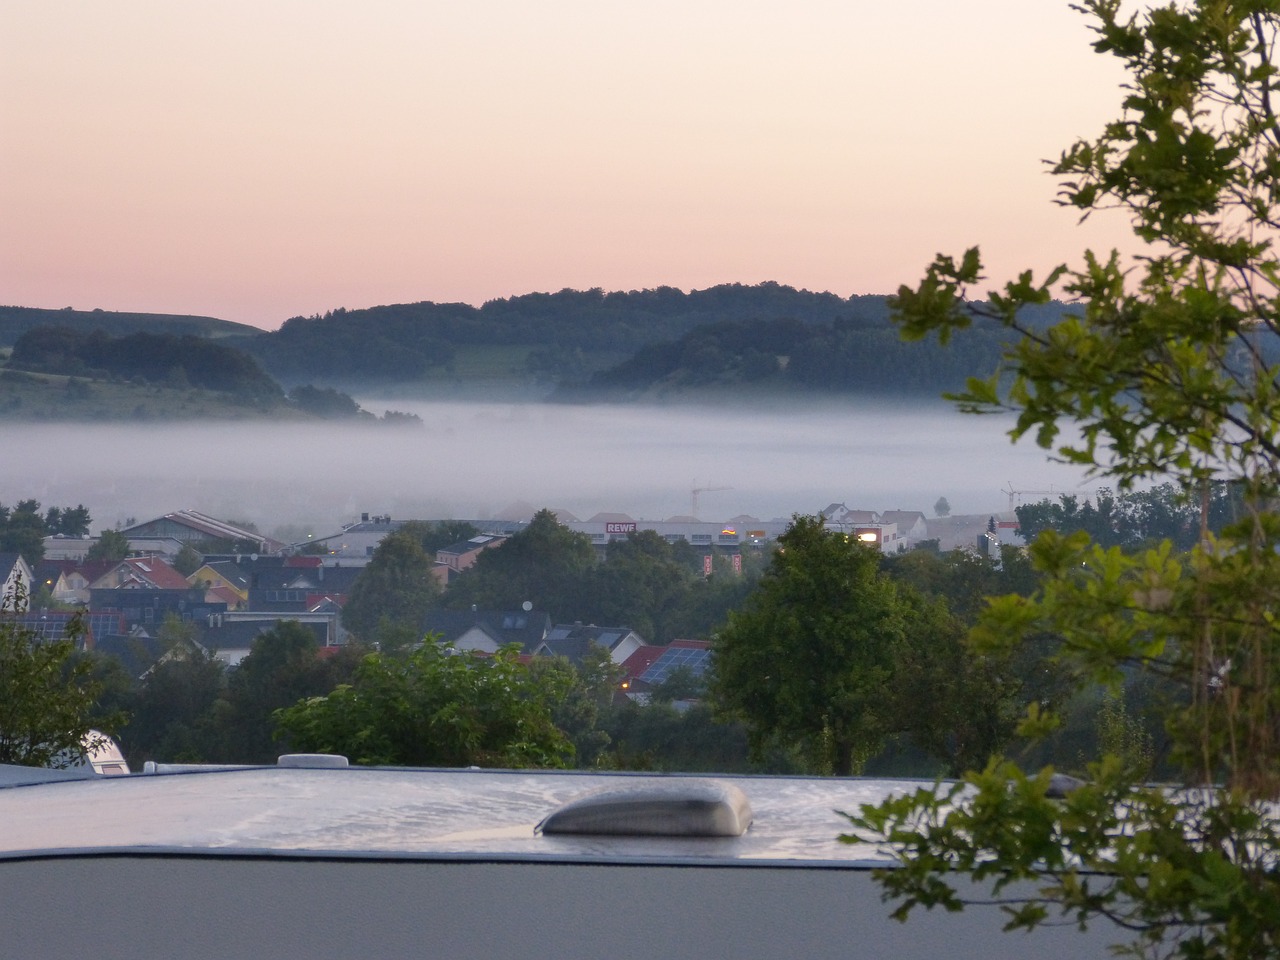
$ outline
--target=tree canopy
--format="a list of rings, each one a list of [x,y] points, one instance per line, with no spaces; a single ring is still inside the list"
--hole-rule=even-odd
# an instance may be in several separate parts
[[[24,607],[25,585],[20,584],[17,593],[0,598],[0,762],[18,765],[64,767],[83,760],[87,753],[102,743],[102,736],[93,734],[95,728],[109,734],[122,718],[102,713],[96,708],[100,685],[92,676],[90,662],[76,658],[76,639],[83,634],[83,623],[74,618],[61,639],[47,640],[9,618],[12,613]]]
[[[426,612],[438,603],[441,587],[432,572],[433,561],[423,548],[420,536],[416,530],[405,527],[391,533],[378,544],[369,563],[354,582],[342,613],[343,626],[367,642],[373,642],[377,626],[383,621],[405,626],[416,632],[421,630]]]
[[[887,736],[902,729],[900,705],[894,694],[899,664],[908,662],[911,649],[927,659],[960,632],[942,605],[926,601],[909,588],[897,585],[881,571],[879,550],[824,527],[820,517],[798,516],[780,540],[768,570],[741,610],[730,612],[727,625],[714,636],[714,696],[727,715],[744,720],[756,755],[776,745],[799,745],[813,767],[844,775],[854,773],[881,748]]]
[[[489,657],[455,651],[430,639],[406,657],[369,653],[358,667],[350,684],[339,686],[326,696],[304,700],[275,714],[278,732],[296,749],[344,754],[354,763],[441,767],[491,766],[521,768],[566,766],[574,753],[571,742],[552,720],[551,707],[565,692],[545,672],[537,683],[518,657],[518,648],[508,647]]]
[[[1063,202],[1085,216],[1111,207],[1124,211],[1144,249],[1133,265],[1086,250],[1079,268],[1059,267],[1039,282],[1028,272],[977,304],[966,293],[983,278],[980,253],[938,257],[917,288],[901,287],[894,306],[906,337],[957,338],[979,318],[997,322],[1014,336],[998,370],[986,379],[975,377],[955,399],[969,411],[1013,410],[1013,438],[1025,437],[1129,491],[1150,482],[1169,483],[1201,510],[1196,544],[1181,554],[1170,540],[1129,554],[1092,542],[1087,532],[1042,532],[1030,551],[1044,583],[1034,595],[998,597],[972,639],[985,650],[1005,650],[1047,633],[1058,638],[1060,661],[1081,686],[1116,687],[1130,669],[1150,671],[1179,689],[1161,710],[1181,791],[1144,785],[1146,771],[1116,751],[1090,766],[1088,780],[1060,801],[1046,795],[1052,769],[1029,775],[1010,763],[995,764],[954,786],[918,792],[853,816],[860,837],[886,840],[903,865],[882,880],[904,915],[917,905],[963,906],[950,877],[967,873],[1000,894],[1010,882],[1028,881],[1032,896],[1009,904],[1012,927],[1031,927],[1058,916],[1080,923],[1114,920],[1132,937],[1131,950],[1203,958],[1273,957],[1280,948],[1280,836],[1273,809],[1280,792],[1280,666],[1273,615],[1280,598],[1280,445],[1280,351],[1280,262],[1274,247],[1280,180],[1280,122],[1274,110],[1280,5],[1276,0],[1197,0],[1122,11],[1120,0],[1081,0],[1101,53],[1121,59],[1129,74],[1121,115],[1095,139],[1076,142],[1056,162]],[[1023,322],[1023,308],[1049,301],[1059,281],[1080,306],[1046,330]],[[1239,518],[1212,532],[1209,505],[1213,483],[1227,484],[1239,498]],[[1022,725],[1027,734],[1050,730],[1057,718],[1033,708]]]

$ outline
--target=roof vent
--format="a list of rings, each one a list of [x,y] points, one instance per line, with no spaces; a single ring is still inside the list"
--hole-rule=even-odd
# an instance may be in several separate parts
[[[746,831],[752,820],[751,806],[745,794],[737,786],[714,780],[680,778],[669,781],[644,783],[594,792],[570,801],[541,822],[536,829],[545,834],[589,834],[690,837],[738,837]]]
[[[277,763],[278,767],[301,768],[345,768],[349,766],[348,758],[342,755],[317,753],[315,754],[298,753],[279,755]]]

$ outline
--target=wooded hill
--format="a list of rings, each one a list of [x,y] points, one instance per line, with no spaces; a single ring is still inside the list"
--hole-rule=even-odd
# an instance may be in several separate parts
[[[350,391],[385,389],[408,395],[451,394],[473,387],[476,395],[585,400],[677,399],[708,392],[763,391],[937,396],[941,390],[959,388],[968,373],[994,369],[1004,335],[994,325],[943,350],[932,343],[902,344],[889,320],[886,296],[843,297],[767,283],[757,285],[728,284],[687,293],[671,287],[625,292],[563,290],[490,301],[481,306],[429,302],[334,310],[323,315],[290,318],[274,333],[206,318],[154,317],[147,327],[146,315],[0,309],[14,323],[42,319],[83,334],[140,324],[151,333],[205,323],[203,336],[218,336],[220,346],[242,350],[285,387],[317,383]],[[1046,322],[1061,313],[1061,303],[1043,307]],[[186,377],[195,383],[190,365],[185,365]],[[84,357],[88,368],[102,366]],[[54,370],[46,359],[38,368]]]
[[[139,332],[162,333],[178,336],[188,334],[210,338],[238,335],[249,336],[261,332],[255,327],[210,317],[182,315],[114,312],[101,310],[48,309],[14,306],[0,306],[0,347],[12,347],[21,335],[37,327],[57,326],[88,333],[98,330],[115,337]]]

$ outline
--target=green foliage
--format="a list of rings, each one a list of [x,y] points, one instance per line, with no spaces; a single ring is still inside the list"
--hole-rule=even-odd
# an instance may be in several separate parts
[[[461,574],[450,587],[446,604],[453,609],[467,609],[473,605],[481,609],[517,609],[527,600],[539,609],[565,612],[579,607],[587,573],[596,565],[595,553],[588,536],[570,530],[558,522],[551,510],[539,510],[525,528],[511,537],[500,547],[482,552],[472,566]]]
[[[45,524],[46,536],[60,535],[75,538],[84,537],[89,534],[91,519],[88,509],[81,504],[74,507],[50,507],[46,512],[44,520]]]
[[[172,564],[175,570],[188,577],[199,569],[203,564],[203,556],[189,544],[184,543]]]
[[[290,382],[317,377],[328,382],[417,381],[435,376],[465,375],[462,362],[482,349],[489,355],[486,377],[574,379],[651,343],[678,338],[697,327],[740,317],[795,318],[808,322],[826,321],[849,312],[875,312],[883,323],[885,312],[883,298],[841,298],[767,283],[756,286],[725,285],[688,293],[669,287],[627,292],[566,290],[493,300],[478,308],[458,303],[421,303],[390,305],[354,310],[339,308],[322,316],[290,318],[278,331],[240,341],[275,375]]]
[[[558,397],[619,399],[658,395],[665,397],[706,388],[769,388],[800,392],[828,392],[903,396],[936,395],[940,386],[961,388],[972,365],[993,365],[999,358],[1008,336],[996,324],[982,323],[964,351],[919,348],[902,343],[881,308],[820,323],[805,323],[790,318],[731,320],[698,327],[677,340],[645,346],[625,362],[594,374],[585,382],[560,389]],[[1045,306],[1048,317],[1062,311],[1061,303]]]
[[[141,332],[114,338],[98,330],[87,334],[67,327],[40,327],[24,332],[16,341],[9,362],[12,367],[45,372],[76,375],[91,374],[187,387],[192,386],[239,395],[256,400],[275,400],[281,396],[280,387],[262,371],[254,359],[237,349],[199,336]]]
[[[942,606],[925,601],[881,572],[879,551],[824,527],[820,518],[799,516],[780,539],[770,567],[742,609],[729,614],[728,624],[714,638],[713,696],[726,716],[745,721],[756,757],[772,746],[800,744],[808,751],[810,767],[845,775],[855,772],[882,748],[887,737],[901,729],[900,705],[894,695],[905,667],[919,657],[931,659],[959,636],[958,627]]]
[[[297,750],[340,753],[360,764],[452,767],[564,767],[573,756],[573,746],[551,720],[552,705],[563,695],[570,678],[560,675],[555,682],[544,672],[537,684],[512,646],[488,657],[457,652],[430,639],[405,658],[368,653],[361,662],[350,685],[341,685],[326,696],[307,699],[275,713],[277,730]]]
[[[983,651],[1008,652],[1045,635],[1057,636],[1059,661],[1081,690],[1115,689],[1136,669],[1156,675],[1178,692],[1166,700],[1162,714],[1177,782],[1169,788],[1143,785],[1145,749],[1124,720],[1100,731],[1110,751],[1088,768],[1088,782],[1059,801],[1046,795],[1051,770],[1029,777],[1005,762],[991,765],[955,787],[925,790],[855,814],[851,819],[859,835],[886,841],[903,869],[886,872],[881,882],[900,901],[899,916],[918,905],[963,905],[949,878],[968,873],[1008,900],[1011,927],[1032,927],[1058,915],[1082,924],[1105,918],[1118,922],[1132,937],[1128,952],[1237,960],[1280,954],[1280,856],[1274,801],[1280,796],[1280,655],[1276,651],[1275,611],[1280,603],[1280,263],[1273,248],[1280,153],[1273,97],[1280,5],[1276,0],[1202,0],[1150,8],[1122,17],[1119,0],[1084,0],[1097,50],[1121,59],[1130,73],[1122,118],[1065,151],[1054,171],[1063,178],[1062,201],[1085,214],[1118,206],[1129,214],[1136,236],[1150,245],[1132,271],[1116,255],[1085,254],[1082,268],[1054,270],[1041,284],[1026,273],[983,305],[966,300],[966,290],[981,279],[981,260],[976,248],[959,260],[940,255],[917,289],[901,288],[895,304],[905,336],[946,341],[978,319],[997,322],[1014,335],[1000,369],[955,397],[964,410],[1012,409],[1014,439],[1029,436],[1058,455],[1115,482],[1122,496],[1150,481],[1169,483],[1185,504],[1199,505],[1196,531],[1126,554],[1111,540],[1116,523],[1041,533],[1030,552],[1043,584],[1035,594],[994,600],[972,639]],[[1045,303],[1066,276],[1065,290],[1081,301],[1076,313],[1044,329],[1023,321],[1023,308]],[[1213,484],[1229,492],[1236,519],[1213,532]],[[1023,724],[1024,733],[1044,735],[1059,721],[1052,711],[1033,706]],[[1179,554],[1172,539],[1196,541]],[[1154,526],[1141,536],[1173,536]]]
[[[32,567],[41,560],[44,552],[43,538],[58,534],[76,537],[87,535],[91,520],[89,512],[82,504],[75,507],[51,507],[41,516],[40,503],[33,499],[26,499],[17,502],[13,508],[0,504],[0,552],[19,552]]]
[[[83,624],[75,618],[68,627],[64,639],[48,642],[9,619],[15,610],[25,609],[25,587],[20,582],[14,594],[0,598],[0,763],[34,766],[67,767],[81,760],[103,741],[89,735],[96,728],[110,735],[122,717],[102,714],[96,707],[101,684],[92,677],[92,664],[76,656],[77,639],[83,634]]]
[[[225,667],[214,655],[197,646],[173,646],[168,657],[155,664],[142,679],[131,700],[131,720],[122,731],[121,744],[132,766],[136,767],[148,760],[167,762],[203,762],[218,754],[221,735],[214,718],[227,716],[228,711],[216,709],[223,703],[227,684]]]
[[[1178,549],[1189,549],[1202,539],[1204,529],[1218,535],[1243,512],[1239,486],[1214,481],[1201,486],[1194,496],[1168,482],[1147,489],[1122,492],[1117,496],[1107,489],[1100,490],[1094,498],[1081,504],[1079,498],[1071,495],[1061,495],[1057,503],[1045,500],[1016,507],[1016,513],[1023,536],[1030,542],[1043,530],[1050,529],[1066,534],[1082,530],[1101,546],[1120,546],[1130,550],[1167,539]]]
[[[611,742],[610,753],[601,761],[619,769],[662,772],[746,772],[797,773],[803,768],[792,757],[780,751],[772,750],[752,760],[746,729],[742,723],[718,717],[708,703],[696,703],[683,711],[664,701],[643,706],[627,701],[609,710],[602,722]]]
[[[288,620],[256,637],[249,654],[229,673],[225,696],[218,701],[208,722],[213,726],[208,758],[216,762],[255,763],[273,763],[281,751],[273,738],[271,721],[274,711],[305,698],[324,695],[351,676],[359,648],[344,649],[341,655],[326,659],[318,657],[318,642],[314,633],[296,621]]]
[[[334,389],[316,387],[309,384],[292,387],[288,394],[289,401],[304,412],[327,419],[348,419],[367,415],[350,395]]]
[[[442,520],[438,521],[411,521],[399,529],[408,531],[417,537],[424,551],[432,557],[443,549],[468,540],[481,532],[470,522],[459,520]]]
[[[934,512],[937,517],[944,518],[950,516],[951,508],[949,502],[945,496],[941,496],[936,502],[934,506]]]
[[[438,603],[441,587],[432,572],[432,560],[423,549],[417,531],[406,527],[389,534],[379,543],[369,563],[354,582],[342,613],[343,625],[357,636],[371,643],[380,622],[384,620],[411,628],[416,631],[421,629],[426,612]]]
[[[107,529],[102,532],[96,541],[90,547],[85,558],[90,561],[108,560],[115,561],[122,560],[127,557],[131,549],[128,538],[118,531]]]
[[[539,689],[557,691],[550,704],[552,722],[572,743],[576,767],[592,767],[607,763],[606,754],[612,739],[601,725],[613,702],[621,680],[622,672],[604,648],[593,646],[585,652],[580,663],[576,665],[562,657],[536,657],[528,665],[532,683]]]
[[[33,499],[21,500],[11,509],[0,503],[0,551],[20,553],[32,567],[43,558],[43,540],[46,535],[45,522],[39,511],[40,504]]]

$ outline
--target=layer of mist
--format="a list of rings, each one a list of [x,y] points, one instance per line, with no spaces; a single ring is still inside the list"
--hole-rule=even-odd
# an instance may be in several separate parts
[[[95,530],[186,508],[227,519],[252,520],[266,533],[284,525],[330,532],[366,512],[402,518],[491,518],[518,502],[567,510],[584,520],[599,512],[619,512],[650,520],[691,514],[694,488],[711,488],[699,495],[698,516],[716,522],[746,513],[764,520],[817,511],[835,501],[856,509],[921,511],[931,516],[936,499],[945,495],[954,514],[1005,512],[1009,500],[1001,489],[1078,492],[1082,471],[1053,463],[1030,441],[1011,446],[1003,418],[963,416],[941,404],[918,407],[879,407],[851,402],[821,406],[711,408],[419,402],[361,397],[361,405],[379,413],[388,406],[422,416],[422,429],[361,424],[7,424],[0,428],[4,451],[0,504],[32,496],[46,506],[85,504],[93,512]]]

